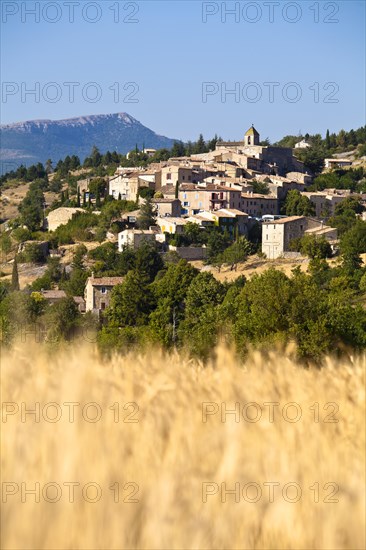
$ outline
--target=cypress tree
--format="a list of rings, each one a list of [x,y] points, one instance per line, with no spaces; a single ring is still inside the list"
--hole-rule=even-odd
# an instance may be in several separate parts
[[[101,206],[100,193],[99,189],[97,189],[96,194],[96,207],[99,208]]]
[[[15,257],[13,265],[12,274],[11,289],[14,291],[19,291],[20,287],[19,282],[18,268],[17,263],[17,258]]]
[[[326,148],[329,149],[331,148],[330,136],[329,129],[327,129],[326,136]]]

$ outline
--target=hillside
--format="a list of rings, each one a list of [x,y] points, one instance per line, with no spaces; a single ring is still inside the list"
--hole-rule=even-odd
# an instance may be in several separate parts
[[[103,154],[108,150],[126,154],[137,145],[141,149],[144,145],[149,148],[171,148],[175,140],[157,134],[126,113],[117,113],[105,115],[94,115],[55,121],[49,120],[38,120],[14,123],[0,126],[1,132],[1,144],[0,159],[4,164],[9,163],[9,170],[13,162],[17,167],[21,164],[29,165],[39,162],[45,163],[50,157],[54,162],[69,155],[76,155],[83,161],[95,144]]]

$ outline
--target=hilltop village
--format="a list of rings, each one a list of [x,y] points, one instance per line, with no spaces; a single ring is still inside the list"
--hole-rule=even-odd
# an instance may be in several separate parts
[[[294,269],[307,270],[319,283],[326,277],[340,279],[339,285],[346,284],[342,277],[351,277],[348,284],[366,288],[362,256],[366,252],[365,221],[366,190],[363,157],[346,152],[324,158],[317,172],[300,159],[310,158],[299,153],[313,150],[312,142],[306,137],[288,147],[270,145],[252,124],[239,142],[226,142],[216,139],[208,144],[197,142],[196,150],[189,151],[177,143],[171,152],[149,148],[132,151],[125,157],[110,152],[102,156],[95,147],[82,166],[77,157],[68,157],[53,169],[51,161],[3,177],[2,202],[8,213],[2,224],[2,243],[1,283],[6,302],[18,291],[30,301],[27,308],[40,308],[40,318],[46,310],[51,317],[68,304],[71,327],[73,318],[81,315],[98,326],[99,335],[114,347],[122,334],[133,342],[152,338],[170,345],[180,341],[187,318],[186,287],[182,299],[175,304],[174,298],[167,309],[158,301],[164,298],[155,294],[159,279],[182,269],[182,277],[200,274],[209,286],[216,280],[223,297],[229,288],[224,284],[242,285],[248,276],[265,273],[273,267],[283,267],[289,277]],[[219,308],[213,331],[216,335],[222,321]],[[179,276],[171,291],[179,296]],[[201,289],[207,299],[210,290]],[[18,197],[17,213],[13,208]]]

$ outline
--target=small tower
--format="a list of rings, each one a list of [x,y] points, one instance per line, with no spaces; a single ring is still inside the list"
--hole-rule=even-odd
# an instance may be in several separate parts
[[[248,146],[259,145],[260,143],[260,135],[254,127],[253,123],[252,125],[245,134],[244,139],[244,146]]]

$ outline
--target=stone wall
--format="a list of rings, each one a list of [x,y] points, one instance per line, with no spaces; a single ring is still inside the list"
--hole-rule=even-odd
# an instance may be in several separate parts
[[[188,261],[201,260],[206,259],[207,255],[207,249],[204,247],[176,247],[169,244],[169,251],[175,251],[182,258]]]

